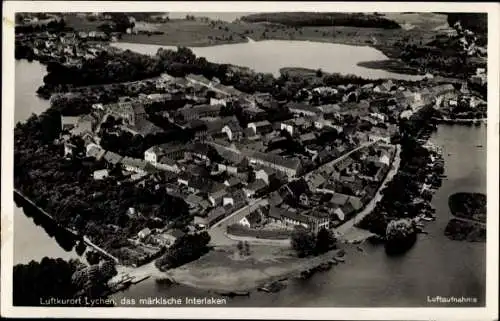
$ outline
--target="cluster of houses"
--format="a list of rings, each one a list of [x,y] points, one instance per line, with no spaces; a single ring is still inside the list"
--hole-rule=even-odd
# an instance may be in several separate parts
[[[269,204],[244,218],[241,224],[251,227],[259,222],[285,228],[301,225],[314,230],[339,224],[361,209],[374,195],[390,167],[395,152],[390,140],[398,132],[397,119],[434,103],[437,97],[447,97],[456,93],[452,85],[438,85],[422,88],[401,86],[390,80],[377,85],[321,87],[305,91],[305,100],[289,102],[277,102],[268,94],[260,93],[249,95],[240,92],[232,87],[223,85],[215,78],[211,80],[199,75],[189,75],[181,79],[164,74],[156,78],[133,83],[138,86],[145,81],[151,81],[158,93],[140,94],[135,98],[123,97],[113,104],[94,104],[92,114],[76,117],[62,117],[62,128],[70,135],[83,137],[86,145],[86,155],[103,161],[108,165],[92,174],[96,180],[105,179],[118,164],[127,178],[140,184],[151,175],[161,175],[167,194],[184,199],[194,220],[193,225],[209,227],[230,214],[257,199],[266,198]],[[132,158],[101,148],[99,135],[101,126],[111,116],[122,121],[109,131],[127,132],[144,137],[165,131],[149,118],[152,113],[162,118],[173,128],[189,130],[194,138],[188,143],[173,140],[146,149],[143,158]],[[311,102],[314,95],[339,95],[339,100],[328,104]],[[66,138],[64,155],[71,154],[75,147]],[[247,121],[243,122],[232,110],[240,109]],[[342,156],[360,145],[367,146],[346,157]],[[272,117],[279,111],[287,110],[281,118]],[[333,133],[332,139],[324,139],[325,134]]]
[[[293,229],[298,225],[316,232],[323,228],[332,228],[344,222],[361,210],[373,198],[380,187],[388,172],[395,156],[395,147],[378,141],[372,145],[367,146],[346,157],[330,162],[307,174],[301,178],[290,182],[268,195],[268,206],[262,206],[243,218],[238,223],[248,228],[271,229]]]
[[[107,50],[106,46],[101,42],[112,39],[106,33],[98,31],[84,32],[74,33],[76,32],[69,32],[62,34],[57,34],[46,31],[35,34],[16,34],[16,46],[27,46],[32,48],[34,56],[41,61],[48,61],[52,60],[57,61],[69,66],[81,67],[83,61],[95,59],[100,53]]]

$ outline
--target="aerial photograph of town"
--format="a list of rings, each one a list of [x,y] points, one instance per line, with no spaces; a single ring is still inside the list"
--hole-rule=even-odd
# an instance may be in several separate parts
[[[484,13],[406,12],[191,12],[16,12],[15,17],[15,93],[13,160],[13,246],[12,305],[25,307],[486,307],[486,183],[488,15]]]

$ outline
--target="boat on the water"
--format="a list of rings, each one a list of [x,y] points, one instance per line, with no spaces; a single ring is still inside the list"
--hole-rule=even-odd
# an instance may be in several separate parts
[[[314,273],[314,271],[312,270],[306,270],[301,272],[300,277],[302,279],[307,279],[311,277]]]
[[[321,271],[326,271],[330,269],[331,269],[331,268],[333,264],[332,264],[328,262],[325,262],[316,267],[316,270]]]
[[[269,293],[274,293],[278,292],[282,290],[286,287],[286,284],[283,282],[276,281],[265,285],[263,287],[259,287],[258,290],[259,291]]]
[[[248,291],[230,291],[228,292],[217,292],[218,295],[230,297],[243,296],[249,296],[250,294],[250,292]]]

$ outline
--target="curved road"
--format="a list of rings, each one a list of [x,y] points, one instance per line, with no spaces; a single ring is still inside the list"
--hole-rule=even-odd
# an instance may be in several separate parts
[[[380,186],[372,200],[367,204],[363,210],[350,220],[346,222],[337,228],[335,230],[339,236],[345,235],[353,228],[355,224],[360,222],[365,216],[372,212],[376,205],[382,198],[383,196],[381,192],[393,178],[399,169],[400,163],[400,158],[401,146],[396,144],[396,154],[391,169],[386,176],[383,182]]]
[[[262,206],[266,206],[269,204],[267,198],[263,197],[252,201],[247,205],[231,214],[215,224],[211,227],[210,227],[208,232],[211,237],[211,243],[215,245],[228,245],[237,244],[238,240],[229,239],[226,235],[226,230],[227,226],[233,224],[237,223],[244,217],[248,215],[255,210]],[[251,242],[251,240],[248,241]]]

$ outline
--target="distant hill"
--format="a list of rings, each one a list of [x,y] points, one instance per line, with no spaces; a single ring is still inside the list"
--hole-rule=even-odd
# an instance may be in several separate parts
[[[133,17],[138,21],[142,21],[150,19],[152,17],[156,16],[160,16],[168,14],[167,12],[126,12],[127,16],[132,17]]]
[[[334,26],[357,27],[372,28],[395,29],[402,28],[397,22],[374,14],[354,13],[340,13],[336,12],[332,13],[322,12],[278,12],[276,13],[260,13],[248,15],[241,18],[242,21],[249,22],[264,22],[280,24],[297,27],[318,26]]]

